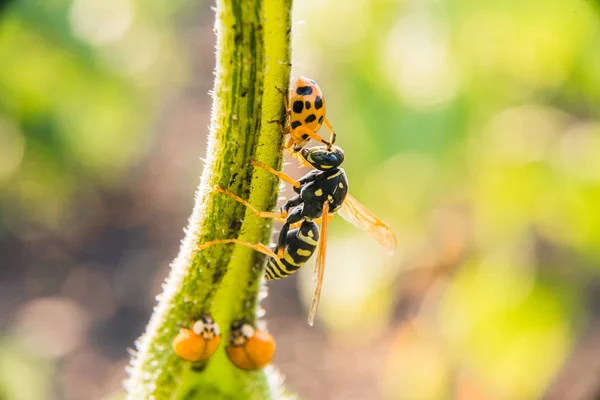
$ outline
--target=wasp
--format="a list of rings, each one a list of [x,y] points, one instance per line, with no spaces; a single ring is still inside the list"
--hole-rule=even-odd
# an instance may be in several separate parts
[[[292,156],[302,163],[306,165],[303,159],[297,154],[312,138],[330,148],[335,143],[336,135],[331,125],[326,117],[326,108],[325,101],[321,89],[314,80],[301,76],[289,90],[289,95],[285,95],[284,100],[284,105],[286,112],[286,125],[281,125],[280,121],[270,121],[279,123],[284,135],[290,134],[288,142],[284,147]],[[329,129],[330,133],[329,141],[327,141],[317,134],[323,124]]]
[[[275,248],[271,249],[261,243],[253,244],[234,239],[217,240],[201,244],[198,248],[203,249],[216,244],[235,243],[246,246],[269,256],[265,273],[265,279],[270,280],[282,279],[294,273],[310,259],[316,250],[318,254],[315,269],[316,286],[308,318],[309,325],[313,325],[320,299],[325,264],[328,221],[336,212],[349,222],[366,231],[385,249],[392,252],[396,245],[396,238],[391,228],[348,193],[348,181],[345,171],[340,166],[344,160],[344,154],[341,148],[331,145],[300,149],[302,158],[315,169],[306,174],[297,181],[286,174],[254,160],[253,165],[264,169],[293,186],[296,195],[288,200],[282,207],[280,213],[259,211],[246,201],[228,190],[217,187],[218,191],[227,195],[246,206],[259,217],[270,218],[283,222]],[[321,222],[321,229],[318,229],[317,222]]]

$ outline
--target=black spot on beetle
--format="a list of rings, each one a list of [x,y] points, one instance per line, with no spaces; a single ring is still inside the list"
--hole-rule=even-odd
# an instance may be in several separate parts
[[[319,96],[317,96],[314,103],[315,107],[317,110],[323,107],[323,101],[321,97]]]
[[[322,114],[319,118],[318,123],[321,124],[322,124],[323,120],[324,120],[324,116]]]
[[[305,104],[306,111],[307,109],[308,111],[311,107],[311,103],[310,101],[306,101]]]
[[[302,112],[303,111],[304,103],[300,100],[298,100],[293,103],[293,112],[298,113],[298,114]]]
[[[314,114],[310,114],[310,115],[306,117],[305,122],[308,123],[312,122],[316,120],[316,116]]]
[[[308,134],[304,134],[300,137],[302,137],[302,139],[306,140],[310,137],[309,136]]]
[[[303,86],[305,87],[299,87],[296,89],[296,93],[299,95],[308,95],[312,94],[313,90],[312,87],[308,86]]]
[[[293,121],[291,124],[291,128],[294,129],[295,129],[301,126],[303,124],[299,121]]]

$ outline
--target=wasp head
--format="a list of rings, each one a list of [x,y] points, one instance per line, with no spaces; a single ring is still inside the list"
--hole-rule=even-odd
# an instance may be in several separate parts
[[[340,166],[344,160],[344,154],[341,148],[332,145],[329,149],[325,146],[319,146],[306,149],[307,148],[302,149],[302,155],[306,161],[318,170],[326,171]]]

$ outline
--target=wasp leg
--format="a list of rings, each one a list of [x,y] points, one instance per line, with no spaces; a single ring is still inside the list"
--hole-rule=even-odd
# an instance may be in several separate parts
[[[300,163],[299,168],[304,167],[311,167],[312,169],[312,165],[305,160],[300,151],[295,149],[294,144],[295,144],[294,139],[290,137],[288,144],[284,146],[284,149],[287,150],[291,157],[293,158]]]
[[[263,218],[272,218],[280,222],[286,222],[287,212],[276,213],[256,210],[257,209],[245,200],[241,198],[235,194],[225,189],[224,189],[217,185],[215,188],[218,191],[228,196],[241,203],[251,210],[256,216]]]
[[[276,254],[266,246],[261,243],[254,244],[247,242],[242,241],[238,239],[224,239],[218,240],[211,241],[198,245],[198,249],[202,250],[215,245],[222,244],[228,244],[233,243],[237,244],[254,249],[255,250],[270,257],[278,258]]]
[[[289,215],[289,210],[303,203],[303,200],[300,195],[297,195],[287,200],[285,204],[281,207],[282,213],[286,213],[287,217],[285,222],[290,222],[290,219],[294,219],[290,213]],[[296,221],[291,222],[295,224]]]
[[[282,148],[288,152],[290,156],[300,163],[300,164],[299,168],[304,167],[312,167],[312,165],[306,161],[300,152],[300,149],[296,149],[294,146],[296,143],[292,137],[291,136],[288,140],[287,144],[283,145]]]
[[[328,149],[335,143],[337,136],[335,132],[332,127],[327,118],[324,118],[324,122],[325,126],[329,129],[330,133],[330,139],[329,143],[326,143],[328,147]]]
[[[264,169],[283,180],[297,188],[298,188],[302,185],[301,184],[283,172],[277,171],[263,163],[253,160],[251,162],[252,166],[253,165]]]

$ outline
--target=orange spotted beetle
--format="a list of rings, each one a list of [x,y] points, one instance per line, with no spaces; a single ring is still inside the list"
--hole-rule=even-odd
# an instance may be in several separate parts
[[[255,370],[263,368],[268,365],[271,361],[275,352],[276,344],[274,339],[268,332],[258,329],[247,323],[237,323],[232,326],[230,341],[230,346],[226,347],[226,353],[233,364],[239,368],[245,370]]]
[[[191,329],[181,328],[179,334],[172,340],[172,346],[176,354],[185,360],[195,362],[205,360],[214,354],[220,342],[220,334],[218,324],[208,315],[202,317],[192,325]]]
[[[290,138],[285,147],[293,152],[299,151],[302,147],[306,145],[311,138],[325,144],[328,148],[335,143],[336,135],[334,131],[326,117],[326,109],[324,97],[320,88],[314,80],[301,76],[290,90],[289,95],[289,99],[285,99],[285,104],[286,112],[289,117],[288,123],[284,129],[284,134],[290,133]],[[330,138],[327,142],[316,133],[324,123],[330,131]]]

